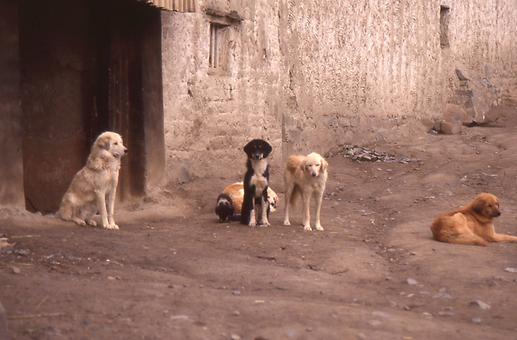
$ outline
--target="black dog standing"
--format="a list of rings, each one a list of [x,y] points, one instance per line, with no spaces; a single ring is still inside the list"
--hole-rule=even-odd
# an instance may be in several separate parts
[[[269,208],[267,192],[269,181],[269,166],[267,158],[272,150],[271,145],[262,139],[253,139],[243,148],[248,157],[246,165],[247,169],[244,179],[244,196],[241,214],[241,223],[246,224],[253,227],[257,225],[269,226],[268,217]],[[260,219],[257,220],[256,207],[259,207]]]

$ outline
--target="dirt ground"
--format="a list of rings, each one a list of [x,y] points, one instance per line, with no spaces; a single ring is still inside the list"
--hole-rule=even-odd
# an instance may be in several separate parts
[[[301,226],[286,227],[281,224],[283,207],[271,216],[272,226],[268,228],[251,228],[235,223],[217,223],[213,208],[217,194],[231,179],[199,180],[171,189],[164,194],[170,203],[166,206],[149,201],[142,206],[119,209],[118,220],[121,230],[116,232],[70,225],[51,218],[21,213],[12,215],[0,222],[0,232],[16,245],[0,254],[0,299],[7,312],[10,335],[14,339],[435,339],[515,339],[517,335],[517,272],[517,244],[492,244],[487,247],[449,245],[433,241],[429,229],[432,219],[439,213],[466,204],[477,192],[488,191],[500,196],[503,214],[496,222],[498,232],[517,233],[517,105],[501,108],[501,118],[491,127],[466,128],[461,135],[420,135],[409,141],[368,146],[377,150],[411,158],[410,163],[356,162],[339,153],[329,157],[330,176],[322,213],[323,232],[304,232]],[[294,222],[301,222],[298,210],[293,217]],[[281,173],[272,173],[280,184]]]

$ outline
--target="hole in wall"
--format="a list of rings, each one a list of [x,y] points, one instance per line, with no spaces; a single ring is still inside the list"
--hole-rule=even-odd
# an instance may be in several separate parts
[[[449,29],[450,11],[450,7],[441,4],[440,9],[440,44],[441,48],[447,48],[450,46],[449,43]]]

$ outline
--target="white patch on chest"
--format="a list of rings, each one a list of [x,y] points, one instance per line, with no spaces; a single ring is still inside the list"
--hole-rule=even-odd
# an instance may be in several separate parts
[[[250,180],[250,184],[256,186],[255,195],[256,197],[260,197],[265,189],[268,185],[268,181],[266,177],[263,176],[267,168],[268,162],[267,164],[267,159],[262,159],[260,160],[252,160],[251,163],[254,173]]]

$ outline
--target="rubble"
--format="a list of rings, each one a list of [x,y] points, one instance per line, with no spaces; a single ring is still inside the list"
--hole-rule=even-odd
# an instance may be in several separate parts
[[[6,249],[12,248],[15,245],[12,243],[10,243],[9,244],[7,236],[6,238],[5,235],[1,235],[0,238],[0,251],[5,248]]]
[[[344,145],[344,156],[351,159],[355,161],[383,162],[388,163],[399,163],[406,164],[415,160],[407,157],[401,156],[397,156],[364,147],[353,145]]]

